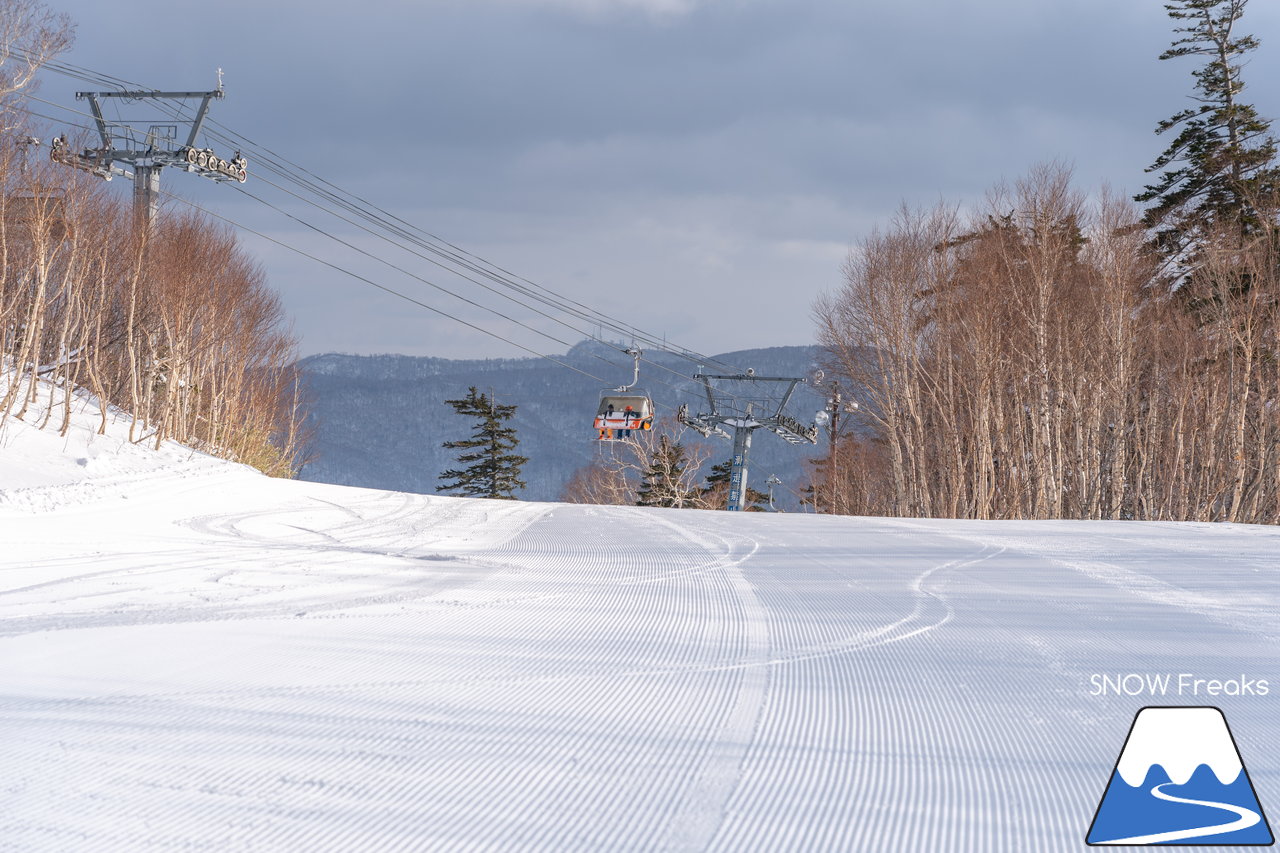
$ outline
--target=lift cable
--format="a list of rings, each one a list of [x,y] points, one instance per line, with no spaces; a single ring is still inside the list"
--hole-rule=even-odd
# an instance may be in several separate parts
[[[393,216],[356,197],[356,201],[371,207],[391,220],[370,213],[321,188],[304,179],[299,179],[286,167],[269,169],[284,178],[290,180],[365,219],[376,223],[407,240],[437,254],[442,254],[467,269],[525,294],[538,301],[585,320],[610,319],[613,330],[617,331],[639,333],[638,329],[628,326],[613,326],[611,319],[568,299],[568,307],[559,295],[528,280],[515,276],[478,256],[472,255],[426,232],[421,232],[431,239],[439,240],[452,251],[444,252],[438,247],[423,242],[404,228],[420,231],[402,219]],[[164,192],[169,197],[243,230],[358,280],[473,329],[484,333],[526,352],[564,367],[598,382],[606,382],[602,378],[526,346],[419,300],[411,296],[356,273],[233,220],[207,210],[179,196]],[[361,249],[338,237],[281,209],[277,206],[238,187],[245,195],[316,232],[356,252],[382,261],[392,268],[436,289],[449,294],[471,305],[488,311],[521,327],[541,335],[562,345],[572,347],[569,343],[532,327],[515,319],[465,297]],[[270,186],[364,231],[379,237],[416,256],[505,298],[533,311],[543,317],[607,346],[613,345],[560,319],[545,313],[525,303],[506,295],[458,271],[409,249],[386,236],[380,235],[313,201],[308,200],[270,181],[259,178]],[[704,364],[709,363],[727,364],[687,350],[679,351],[670,349],[664,340],[660,345],[653,336],[641,335],[671,354]],[[531,292],[513,279],[517,279],[548,295],[544,296]],[[499,276],[489,270],[471,263],[465,259],[470,258],[498,271]],[[59,120],[28,109],[29,114],[51,121]],[[77,111],[43,99],[37,100],[63,110]],[[686,378],[681,374],[661,364],[655,365],[677,376]],[[685,391],[660,380],[660,384],[679,392]],[[611,366],[617,366],[597,355],[595,356]],[[586,312],[575,310],[570,306],[581,306]],[[102,79],[90,79],[89,82],[102,83]],[[809,388],[816,393],[821,394],[820,390]],[[120,84],[108,81],[109,86]],[[330,186],[335,185],[317,178]],[[556,301],[547,301],[550,296]],[[76,125],[88,129],[87,125]],[[343,193],[338,187],[333,188]],[[208,134],[219,136],[223,134]]]
[[[362,249],[311,223],[246,190],[241,185],[236,185],[239,190],[251,199],[312,230],[325,237],[341,244],[346,248],[382,263],[399,272],[475,307],[488,311],[505,320],[549,339],[567,348],[572,348],[572,343],[556,337],[533,327],[497,310],[477,302],[414,273],[366,250]],[[574,326],[518,300],[506,294],[501,293],[454,270],[436,263],[442,268],[481,286],[499,296],[510,300],[570,329],[580,335],[606,344],[588,330]],[[375,233],[328,209],[300,197],[286,189],[268,180],[259,178],[266,183],[308,204],[332,215],[369,233]],[[682,379],[688,379],[685,375],[651,359],[644,359],[644,361]],[[87,114],[41,98],[33,98],[42,103],[88,118]],[[615,368],[614,363],[596,353],[591,353],[593,357]],[[686,392],[662,380],[655,380],[660,384],[679,392]],[[30,110],[26,110],[31,114],[53,121],[58,119]],[[232,223],[239,227],[254,234],[258,232],[238,223]],[[91,128],[84,124],[72,123],[73,125],[87,130]],[[419,257],[424,257],[410,249],[405,250]],[[403,245],[390,241],[399,248],[405,249]],[[211,215],[217,215],[202,208],[198,208]],[[228,221],[224,216],[217,217]],[[183,203],[191,203],[183,199]],[[165,194],[174,197],[170,193]]]
[[[478,325],[420,300],[410,295],[327,260],[278,238],[273,237],[229,217],[215,212],[179,195],[162,189],[161,194],[172,200],[299,255],[349,277],[472,329],[597,382],[608,384],[605,379],[548,354],[542,353],[491,330]],[[315,232],[361,254],[369,254],[315,225],[304,221],[269,202],[247,193],[251,198]],[[400,269],[394,265],[389,265],[394,269],[405,273],[470,304],[485,308],[440,286]],[[663,385],[678,393],[687,393],[685,389],[678,388],[665,381],[658,380],[658,384]],[[57,120],[29,109],[23,109],[29,114],[48,120]],[[763,473],[769,474],[771,479],[780,481],[775,470],[764,468]],[[517,325],[528,328],[525,324],[499,314]],[[739,395],[729,392],[726,396],[735,398]],[[664,404],[660,408],[675,409]],[[637,370],[640,357],[636,354]],[[611,368],[617,366],[605,360]]]
[[[259,180],[280,191],[295,198],[304,203],[343,221],[439,267],[444,270],[480,286],[501,298],[509,300],[551,321],[564,326],[585,338],[594,340],[612,348],[618,348],[602,340],[588,329],[581,328],[540,310],[529,304],[487,285],[453,268],[425,256],[379,232],[370,229],[322,205],[302,197],[282,186],[260,176]],[[572,348],[573,344],[530,326],[500,312],[469,299],[394,264],[379,256],[357,247],[333,235],[257,196],[237,184],[237,188],[248,197],[327,237],[341,243],[345,247],[383,263],[398,271],[434,288],[450,294],[463,301],[489,311],[507,320],[532,331],[568,348]],[[82,112],[42,98],[32,98],[38,101],[85,118],[92,118]],[[682,379],[687,377],[665,365],[646,358],[647,363]],[[483,269],[474,268],[480,274],[495,281],[493,274]],[[53,121],[58,119],[28,109],[31,114]],[[612,366],[617,366],[597,353],[592,353],[593,357]],[[534,293],[530,293],[530,298],[548,305],[547,300]],[[574,311],[582,319],[590,322],[597,318]],[[368,219],[368,216],[344,203],[346,208]],[[83,129],[91,129],[85,124],[71,123]],[[129,130],[136,132],[136,129],[125,126]],[[561,308],[563,306],[553,304],[553,307]],[[424,248],[433,249],[428,244]],[[627,350],[621,349],[624,354]],[[624,332],[629,330],[619,329]]]
[[[188,207],[323,265],[331,269],[442,316],[484,333],[496,339],[605,385],[610,385],[608,380],[517,342],[422,301],[410,295],[306,251],[278,238],[266,234],[225,215],[215,212],[179,195],[162,189],[161,194]],[[302,220],[270,203],[253,197],[258,201],[296,222],[325,237],[362,254],[369,254],[315,225]],[[486,306],[480,305],[441,286],[410,273],[406,273],[419,280],[474,306],[487,310],[514,324],[546,336],[559,343],[565,343]],[[654,380],[678,394],[692,392],[662,380]],[[596,357],[611,367],[618,366],[597,355]],[[679,407],[662,405],[674,413]],[[393,265],[397,271],[406,272]]]
[[[399,236],[417,241],[416,232],[436,244],[420,244],[424,248],[492,279],[503,286],[515,289],[556,308],[607,328],[634,341],[701,365],[714,364],[730,370],[740,370],[727,362],[680,347],[553,291],[526,278],[520,277],[485,259],[421,229],[336,185],[209,118],[206,123],[206,134],[253,154],[260,164],[269,168],[281,177]],[[50,70],[87,82],[119,88],[141,85],[60,61],[45,63]],[[584,336],[612,348],[612,343],[588,332]],[[655,364],[658,368],[670,370],[665,365]],[[162,108],[174,109],[172,105],[162,104]]]

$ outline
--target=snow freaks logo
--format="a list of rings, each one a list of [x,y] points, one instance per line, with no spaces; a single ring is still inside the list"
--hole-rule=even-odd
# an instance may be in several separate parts
[[[1147,707],[1138,711],[1086,837],[1088,846],[1121,845],[1270,846],[1275,840],[1222,712],[1216,707]]]
[[[1270,686],[1267,680],[1246,677],[1243,673],[1238,679],[1205,679],[1189,673],[1147,673],[1103,674],[1095,673],[1090,676],[1090,696],[1111,695],[1135,696],[1145,694],[1153,696],[1267,696],[1270,692]]]

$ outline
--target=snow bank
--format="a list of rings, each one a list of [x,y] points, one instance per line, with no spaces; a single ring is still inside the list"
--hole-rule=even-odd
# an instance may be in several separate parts
[[[46,385],[21,420],[10,415],[0,428],[0,509],[29,513],[46,512],[62,506],[128,499],[143,482],[234,472],[249,476],[258,473],[246,466],[235,465],[168,440],[157,449],[153,435],[139,428],[130,440],[131,415],[114,407],[107,407],[105,433],[98,400],[86,392],[75,393],[69,425],[65,435],[61,434],[63,411],[60,398],[47,424],[51,389]],[[0,395],[5,393],[6,384],[0,380]]]

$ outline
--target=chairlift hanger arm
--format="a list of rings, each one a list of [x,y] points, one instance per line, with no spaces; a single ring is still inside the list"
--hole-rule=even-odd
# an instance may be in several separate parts
[[[632,347],[622,351],[633,357],[634,361],[633,381],[629,384],[620,386],[613,390],[621,393],[627,391],[633,387],[638,383],[638,379],[640,360],[643,354],[641,350]]]

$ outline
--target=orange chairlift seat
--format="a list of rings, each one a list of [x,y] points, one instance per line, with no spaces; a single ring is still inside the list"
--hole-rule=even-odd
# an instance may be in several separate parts
[[[638,380],[639,362],[642,351],[632,348],[625,351],[628,355],[632,355],[635,361],[633,380],[631,384],[603,391],[593,424],[597,432],[597,439],[603,441],[617,441],[629,437],[632,430],[652,430],[654,414],[654,405],[649,395],[641,390],[632,390]]]
[[[615,392],[608,392],[603,395],[594,420],[594,427],[598,432],[598,440],[617,440],[628,437],[630,430],[648,430],[652,428],[653,416],[653,404],[648,396],[641,394],[623,394]]]

